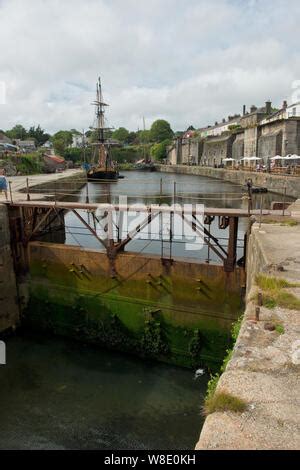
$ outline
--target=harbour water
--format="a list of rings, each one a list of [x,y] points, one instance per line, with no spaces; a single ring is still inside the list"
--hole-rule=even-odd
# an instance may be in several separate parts
[[[128,171],[122,174],[126,177],[114,183],[90,182],[76,195],[69,199],[86,203],[87,197],[90,202],[108,203],[117,204],[122,196],[128,205],[137,204],[162,204],[171,205],[176,203],[182,205],[186,204],[201,205],[205,207],[230,208],[240,208],[247,209],[248,205],[247,193],[242,186],[232,183],[207,177],[176,174],[165,174],[154,172]],[[73,213],[69,212],[65,217],[66,239],[64,243],[102,250],[102,246],[82,224]],[[186,249],[186,243],[190,244],[194,237],[181,239],[173,239],[171,256],[176,257],[192,258],[196,260],[218,262],[217,256],[202,243],[194,243],[194,248],[190,246]],[[162,250],[160,228],[157,223],[151,237],[147,233],[147,228],[139,234],[139,239],[132,240],[124,250],[154,254],[160,254]],[[281,200],[281,196],[270,193],[264,194],[253,194],[253,208],[270,208],[272,200]],[[218,238],[221,244],[226,248],[228,236],[228,229],[219,229],[217,217],[212,223],[210,229],[212,234]],[[248,225],[247,219],[240,219],[238,234],[238,257],[242,256],[243,237]],[[97,221],[95,227],[99,236],[103,238],[103,230]],[[81,215],[93,226],[93,220],[83,211]],[[165,235],[165,240],[168,240],[168,235]],[[133,220],[136,215],[132,212]],[[144,220],[142,215],[140,221]],[[286,198],[287,201],[293,198]]]
[[[201,409],[208,378],[206,374],[195,379],[195,371],[142,360],[127,355],[106,351],[79,343],[56,337],[35,336],[24,333],[6,340],[7,350],[7,364],[0,367],[0,412],[1,416],[0,437],[0,449],[193,449],[198,439],[203,420]]]

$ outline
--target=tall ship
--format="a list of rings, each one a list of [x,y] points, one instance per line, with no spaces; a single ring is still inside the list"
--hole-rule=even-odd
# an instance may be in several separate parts
[[[104,180],[113,181],[117,181],[119,177],[118,169],[117,169],[112,160],[110,152],[111,143],[106,139],[105,132],[111,129],[106,127],[105,126],[105,118],[104,120],[105,107],[108,106],[103,100],[100,76],[96,85],[96,100],[92,103],[95,107],[96,113],[96,127],[93,129],[96,131],[97,141],[94,143],[95,149],[91,166],[87,172],[87,179],[90,181],[99,181]]]

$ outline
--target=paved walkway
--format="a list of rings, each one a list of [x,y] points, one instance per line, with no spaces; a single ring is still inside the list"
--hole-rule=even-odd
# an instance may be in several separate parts
[[[54,196],[54,187],[51,188],[51,182],[62,182],[61,180],[68,179],[66,180],[72,181],[73,178],[79,179],[81,175],[84,180],[85,174],[82,170],[78,169],[68,169],[61,173],[41,174],[25,176],[19,176],[7,177],[7,181],[11,183],[11,188],[14,201],[18,200],[22,200],[26,198],[24,194],[24,190],[26,190],[27,184],[27,178],[28,180],[29,188],[33,188],[44,184],[47,189],[47,194]],[[45,195],[42,191],[39,193],[35,191],[31,193],[31,200],[39,200],[45,197]],[[3,192],[0,196],[0,202],[5,202],[5,197]],[[11,196],[8,194],[9,200]]]
[[[240,333],[232,357],[218,383],[217,391],[229,393],[247,401],[248,407],[245,413],[216,412],[208,416],[203,427],[197,449],[300,449],[300,311],[277,307],[272,310],[261,306],[259,322],[254,321],[257,295],[257,289],[253,286],[248,295],[248,302]],[[258,269],[270,275],[282,277],[293,282],[300,282],[300,226],[284,226],[272,224],[255,224],[252,229],[249,247],[255,255]],[[274,330],[270,330],[267,325],[274,322],[283,326],[284,330],[281,334]],[[300,287],[285,289],[300,299]]]

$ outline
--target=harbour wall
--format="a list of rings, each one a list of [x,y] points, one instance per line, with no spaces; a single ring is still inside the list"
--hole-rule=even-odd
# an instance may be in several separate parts
[[[19,298],[17,288],[17,287],[10,242],[10,232],[8,214],[6,205],[0,205],[0,332],[13,328],[13,329],[18,325],[20,317],[18,298]]]
[[[85,172],[80,170],[76,171],[73,170],[71,174],[66,175],[62,174],[58,174],[40,175],[40,177],[36,179],[33,177],[29,178],[29,193],[42,195],[43,193],[48,194],[46,193],[52,194],[57,196],[57,199],[66,199],[67,196],[72,194],[78,191],[87,183],[86,174]],[[22,194],[28,191],[24,183],[24,187],[19,190]]]
[[[262,289],[257,280],[258,275],[268,278],[279,278],[290,285],[300,280],[300,199],[290,209],[298,225],[293,226],[276,224],[253,224],[247,251],[247,287],[246,308],[241,327],[231,358],[218,382],[215,395],[232,396],[242,400],[246,405],[245,411],[241,412],[224,408],[217,409],[206,418],[196,449],[300,449],[300,418],[298,413],[300,388],[299,382],[300,362],[300,322],[299,318],[300,300],[300,287],[287,287],[281,290],[281,303],[275,302],[271,303],[267,295],[274,295]],[[258,297],[259,292],[262,297],[262,305],[257,309],[260,304]],[[295,296],[292,304],[289,295]]]
[[[246,181],[251,178],[253,182],[254,186],[266,187],[268,191],[280,194],[283,194],[286,187],[286,195],[295,198],[299,197],[300,191],[300,177],[286,176],[276,175],[272,174],[241,170],[230,170],[221,168],[217,168],[200,166],[174,165],[156,165],[157,170],[161,172],[202,176],[219,179],[241,185],[245,185]]]
[[[32,328],[47,330],[114,349],[125,351],[187,367],[196,367],[205,365],[211,370],[217,370],[229,344],[231,324],[238,316],[243,304],[241,291],[245,283],[244,270],[239,268],[229,273],[224,272],[223,267],[211,264],[201,264],[182,260],[164,261],[158,256],[150,256],[133,253],[120,253],[117,257],[115,267],[117,275],[112,277],[108,258],[104,252],[63,245],[38,242],[30,242],[29,247],[29,278],[27,282],[30,300],[24,313],[25,323]]]

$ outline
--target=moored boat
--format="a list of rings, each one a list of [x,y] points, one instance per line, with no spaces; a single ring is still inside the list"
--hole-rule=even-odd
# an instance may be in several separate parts
[[[94,128],[97,133],[97,142],[93,145],[95,146],[94,159],[92,165],[87,171],[87,177],[88,181],[118,181],[119,173],[117,168],[112,161],[110,150],[111,143],[105,138],[105,132],[110,128],[106,128],[104,122],[104,110],[107,104],[103,102],[101,82],[100,77],[99,78],[96,87],[96,99],[92,104],[95,106],[96,112],[97,127]]]

